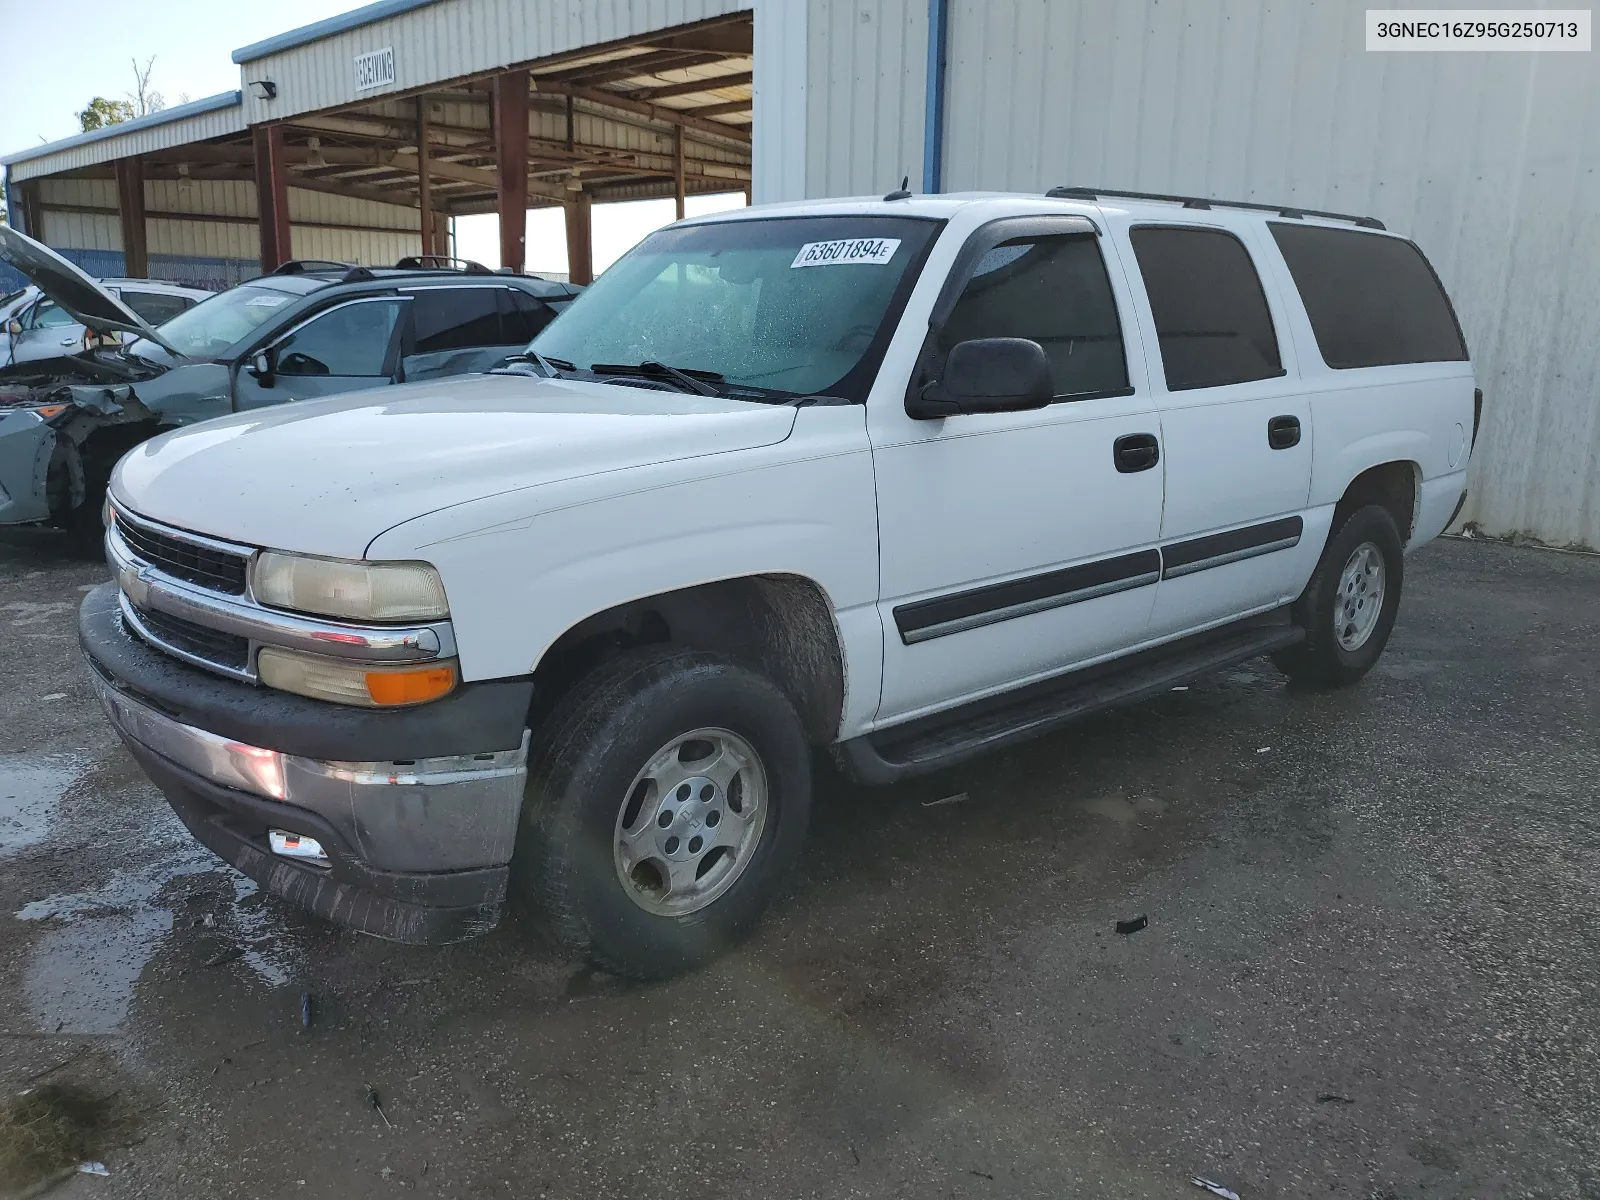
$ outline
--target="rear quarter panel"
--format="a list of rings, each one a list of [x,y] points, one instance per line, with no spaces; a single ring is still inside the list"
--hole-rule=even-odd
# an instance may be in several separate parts
[[[1284,301],[1288,336],[1292,339],[1312,413],[1312,475],[1307,507],[1314,511],[1335,506],[1356,476],[1373,467],[1392,462],[1410,463],[1415,471],[1418,497],[1410,546],[1417,545],[1441,533],[1465,486],[1473,423],[1475,380],[1470,360],[1334,370],[1325,364],[1291,273],[1270,236],[1259,238],[1263,267],[1271,274]]]

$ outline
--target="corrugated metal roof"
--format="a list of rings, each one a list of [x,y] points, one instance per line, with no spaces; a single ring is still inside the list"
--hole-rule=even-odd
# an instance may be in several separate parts
[[[249,44],[232,52],[232,62],[242,64],[276,53],[306,44],[392,16],[401,14],[436,2],[436,0],[377,0],[377,2]]]
[[[229,110],[239,110],[242,103],[241,91],[234,90],[173,107],[132,120],[90,131],[0,157],[0,165],[19,164],[106,142],[116,142],[115,146],[91,160],[98,162],[141,152],[158,146],[123,142],[137,135],[196,118]],[[159,146],[177,144],[197,139],[185,127],[175,139],[159,141]],[[237,132],[246,128],[241,114],[233,127],[217,132]],[[42,174],[50,172],[38,171],[29,174]],[[200,136],[217,136],[214,132]]]
[[[268,52],[243,64],[243,81],[272,80],[279,90],[275,101],[245,95],[246,118],[253,124],[368,102],[390,92],[400,92],[485,73],[516,63],[530,62],[660,30],[696,23],[752,8],[752,0],[502,0],[435,0],[318,34],[315,39]],[[394,84],[358,90],[353,57],[385,48],[394,50]],[[351,18],[379,7],[369,6],[346,16]]]

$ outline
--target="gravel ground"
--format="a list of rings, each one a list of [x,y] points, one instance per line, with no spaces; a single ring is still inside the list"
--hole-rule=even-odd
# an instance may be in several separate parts
[[[95,705],[75,647],[74,608],[105,569],[71,560],[48,538],[12,535],[0,548],[0,1088],[13,1094],[39,1072],[113,1091],[140,1114],[133,1145],[107,1149],[111,1179],[74,1178],[59,1197],[751,1197],[1194,1197],[1197,1173],[1253,1199],[1300,1197],[1600,1197],[1600,820],[1595,806],[1600,702],[1600,559],[1480,543],[1439,542],[1412,559],[1397,633],[1374,675],[1345,692],[1302,691],[1257,664],[918,784],[868,792],[822,776],[812,837],[790,892],[751,943],[706,972],[660,987],[626,987],[582,969],[513,926],[469,945],[422,951],[361,939],[284,908],[193,844],[114,738]],[[1149,928],[1119,937],[1114,923],[1141,913]],[[315,995],[314,1028],[300,1029],[300,997]]]

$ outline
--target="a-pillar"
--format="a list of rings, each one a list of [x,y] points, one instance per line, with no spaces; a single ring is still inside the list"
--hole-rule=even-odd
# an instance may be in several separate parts
[[[565,211],[570,283],[588,285],[593,281],[592,250],[591,198],[587,193],[578,193],[565,203]]]
[[[261,125],[253,127],[254,167],[260,236],[260,259],[263,272],[270,273],[292,258],[291,237],[288,203],[288,175],[282,126],[277,125]]]
[[[136,156],[116,159],[113,164],[125,262],[124,275],[134,278],[148,278],[147,228],[142,161]]]
[[[502,267],[519,272],[524,269],[526,254],[526,216],[528,193],[528,149],[529,77],[526,69],[501,73],[494,80],[494,121],[498,174],[497,205],[499,221]]]

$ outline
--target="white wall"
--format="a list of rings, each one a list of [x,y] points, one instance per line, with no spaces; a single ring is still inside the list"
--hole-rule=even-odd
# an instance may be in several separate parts
[[[1457,306],[1487,400],[1466,514],[1493,534],[1520,532],[1552,542],[1600,546],[1600,122],[1600,72],[1593,53],[1374,53],[1364,49],[1364,0],[951,0],[944,189],[1044,190],[1061,183],[1288,203],[1372,215],[1417,240],[1437,268]],[[813,195],[878,191],[904,172],[919,177],[927,0],[810,0],[810,94],[807,187]],[[887,13],[904,35],[883,36]]]

